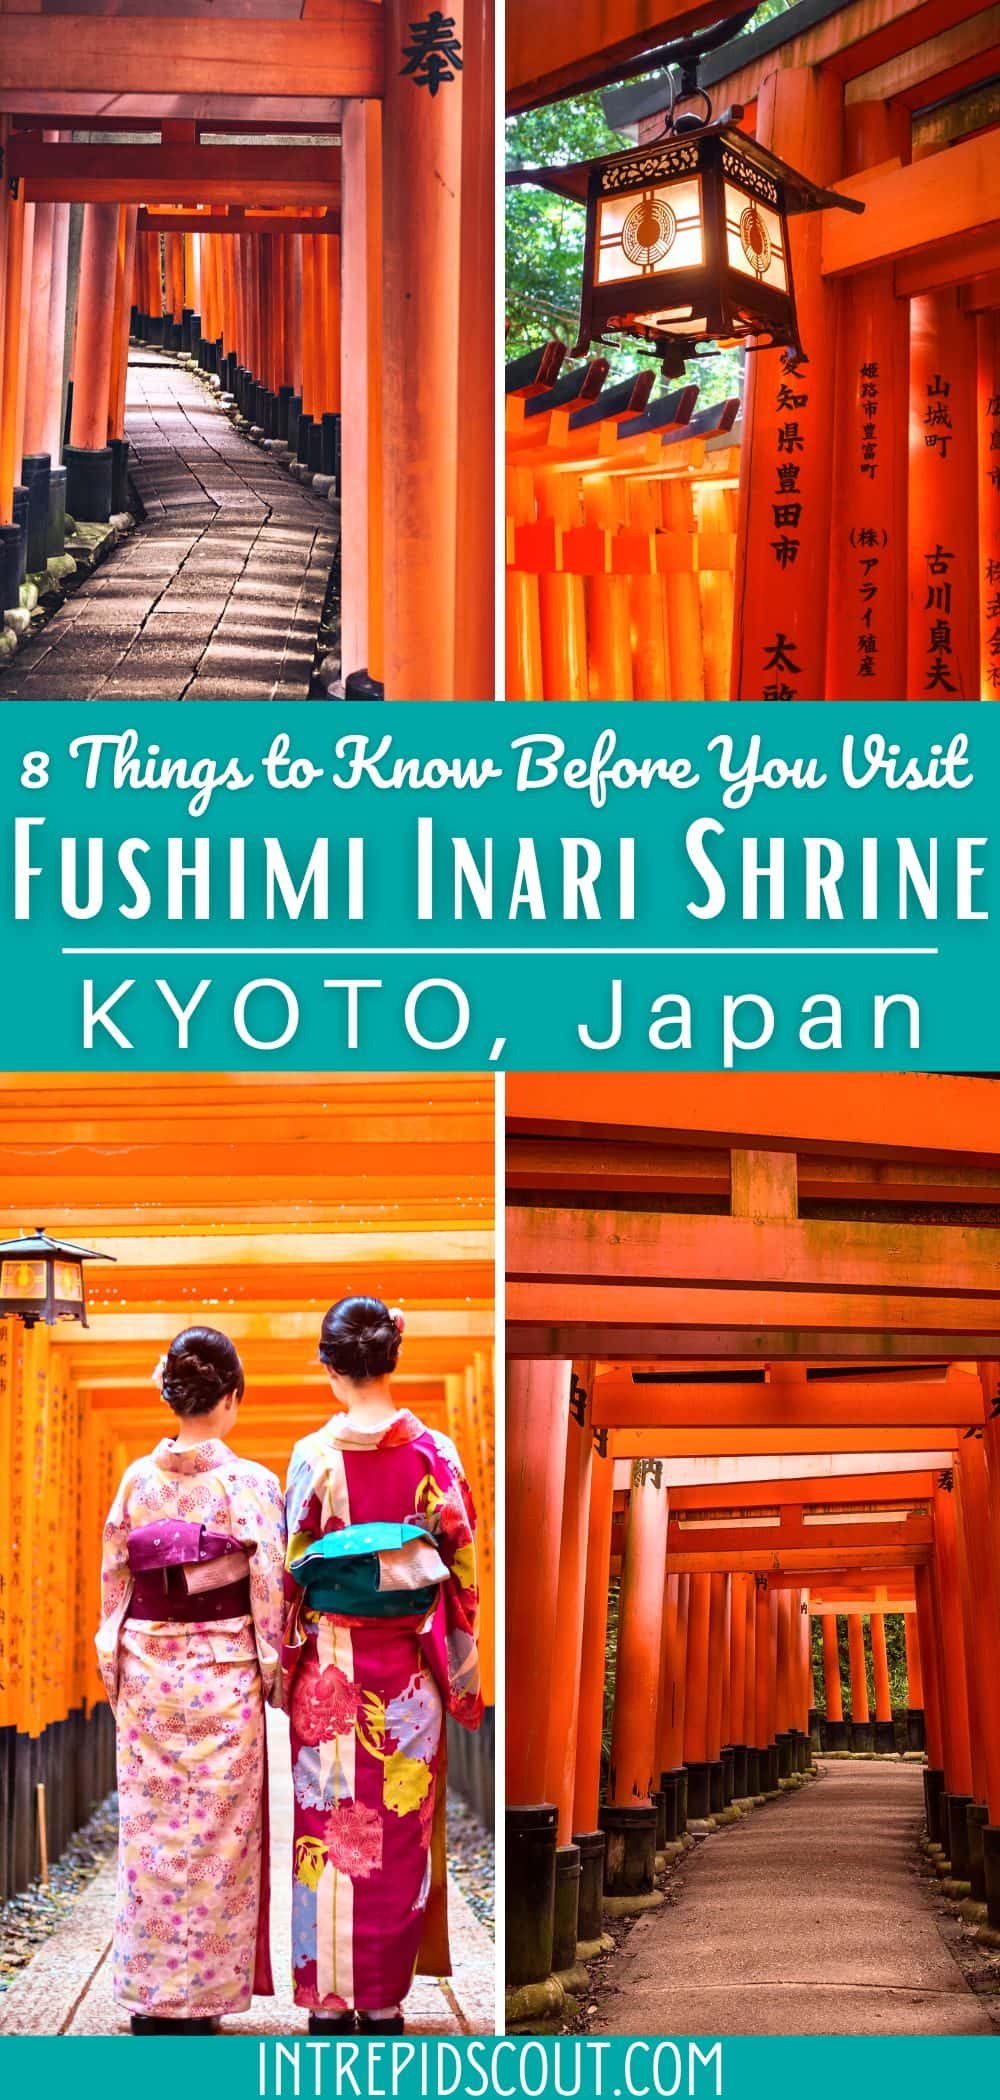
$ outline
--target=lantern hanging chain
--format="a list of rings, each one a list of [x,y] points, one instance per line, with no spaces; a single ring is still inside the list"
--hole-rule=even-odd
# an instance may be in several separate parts
[[[736,16],[710,26],[699,34],[681,39],[641,58],[619,73],[618,78],[622,80],[655,64],[662,64],[669,98],[662,130],[651,143],[679,133],[700,130],[710,123],[712,116],[712,100],[698,78],[701,62],[713,51],[729,43],[752,22],[757,9],[752,6]],[[700,118],[692,111],[677,112],[677,103],[691,101],[700,96],[704,106],[704,113]]]

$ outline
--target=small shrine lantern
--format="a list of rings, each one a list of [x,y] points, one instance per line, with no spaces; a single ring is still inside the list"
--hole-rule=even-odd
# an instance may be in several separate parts
[[[88,1327],[83,1265],[89,1260],[113,1261],[115,1257],[50,1238],[39,1226],[34,1235],[0,1244],[0,1318],[15,1316],[29,1328],[41,1321],[50,1326],[61,1320],[75,1320]]]

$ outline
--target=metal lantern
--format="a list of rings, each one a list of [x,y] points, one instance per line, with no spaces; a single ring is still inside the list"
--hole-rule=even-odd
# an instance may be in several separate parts
[[[795,363],[805,358],[796,316],[787,220],[793,215],[833,207],[861,212],[863,203],[817,186],[739,128],[740,105],[715,123],[707,93],[698,84],[698,62],[732,30],[725,23],[654,55],[668,65],[663,87],[669,103],[662,137],[608,157],[549,168],[516,170],[507,180],[541,186],[586,205],[587,219],[579,336],[572,355],[582,356],[609,335],[630,337],[662,358],[666,376],[677,376],[703,346],[786,347]],[[688,108],[675,115],[677,100],[701,100],[701,115]]]
[[[116,1257],[50,1238],[39,1226],[34,1235],[0,1244],[0,1318],[11,1316],[20,1318],[28,1329],[40,1321],[53,1326],[58,1320],[75,1320],[88,1327],[83,1264],[89,1260],[113,1261]]]

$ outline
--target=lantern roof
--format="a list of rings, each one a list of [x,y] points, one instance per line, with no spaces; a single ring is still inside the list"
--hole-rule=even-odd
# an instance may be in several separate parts
[[[784,210],[788,216],[837,207],[856,213],[864,210],[863,202],[818,185],[769,150],[741,128],[730,114],[720,120],[626,148],[619,153],[594,157],[584,161],[508,171],[507,185],[532,185],[585,205],[588,200],[592,172],[597,168],[621,166],[640,160],[648,153],[671,143],[699,146],[704,141],[717,139],[734,147],[747,162],[782,185]]]
[[[98,1251],[81,1247],[69,1242],[53,1239],[40,1226],[35,1228],[35,1234],[0,1244],[0,1258],[39,1259],[48,1259],[52,1258],[79,1261],[94,1259],[114,1262],[118,1257]]]

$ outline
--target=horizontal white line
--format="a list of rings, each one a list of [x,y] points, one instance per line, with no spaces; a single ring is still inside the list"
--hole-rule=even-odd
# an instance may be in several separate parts
[[[337,957],[341,956],[435,958],[609,958],[613,959],[686,957],[697,958],[811,957],[822,960],[841,957],[938,957],[938,947],[575,947],[508,948],[504,947],[330,947],[196,946],[172,948],[162,947],[104,947],[64,946],[61,951],[64,956],[119,957],[239,957]]]

